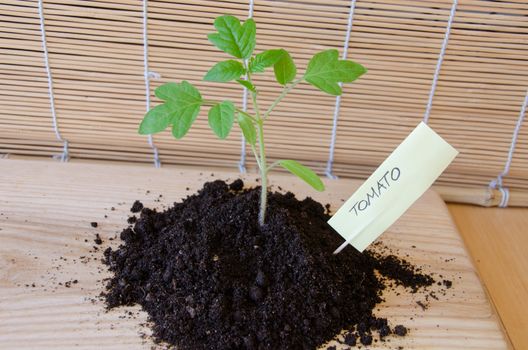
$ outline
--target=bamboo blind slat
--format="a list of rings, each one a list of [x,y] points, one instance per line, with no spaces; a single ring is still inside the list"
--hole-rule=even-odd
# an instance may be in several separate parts
[[[53,79],[58,123],[62,136],[69,141],[71,157],[76,158],[122,161],[152,162],[152,154],[145,138],[135,132],[145,111],[143,69],[142,0],[45,0],[44,9],[48,52]],[[430,115],[430,125],[461,152],[437,184],[469,188],[486,187],[503,169],[522,102],[528,87],[528,4],[524,1],[459,0]],[[334,171],[339,176],[365,178],[384,159],[423,117],[452,2],[448,0],[357,0],[349,46],[349,57],[368,67],[369,73],[354,84],[344,85],[336,139]],[[61,152],[62,144],[56,140],[52,127],[47,78],[44,65],[37,1],[0,0],[0,101],[3,111],[0,132],[0,152],[24,155],[50,156]],[[218,60],[226,59],[226,55],[214,49],[206,39],[215,17],[227,13],[246,18],[248,11],[248,1],[194,0],[179,2],[149,0],[149,69],[160,74],[162,80],[150,82],[153,88],[167,81],[188,80],[199,87],[203,94],[214,99],[230,99],[242,104],[242,90],[235,85],[202,82],[203,75]],[[350,0],[319,0],[287,1],[255,0],[254,15],[258,25],[258,50],[283,47],[291,51],[301,73],[314,53],[327,48],[343,48],[350,6]],[[303,83],[279,106],[267,125],[270,159],[296,158],[324,173],[331,135],[335,99]],[[236,167],[240,153],[240,132],[235,130],[226,141],[218,141],[208,129],[206,114],[203,110],[187,137],[179,141],[174,141],[168,132],[153,136],[164,164]],[[528,130],[525,125],[520,132],[509,175],[504,185],[522,193],[528,193]],[[269,105],[281,90],[270,75],[258,78],[261,105]],[[452,198],[457,198],[452,192],[444,191]],[[256,165],[249,159],[248,169]]]

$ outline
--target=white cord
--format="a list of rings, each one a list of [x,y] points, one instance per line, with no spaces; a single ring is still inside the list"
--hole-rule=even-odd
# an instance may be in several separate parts
[[[238,167],[239,165],[239,170],[242,174],[247,172],[245,165],[246,161],[246,141],[244,136],[242,134],[241,139],[241,153],[239,162]],[[247,111],[248,90],[244,87],[243,95],[242,106],[243,111]]]
[[[503,187],[503,177],[507,176],[509,172],[513,158],[520,130],[524,120],[528,103],[528,91],[527,91],[521,107],[520,113],[514,130],[512,136],[511,142],[507,158],[503,171],[494,179],[490,183],[490,188],[497,188],[501,191],[502,197],[499,207],[507,207],[508,202],[509,198],[509,190]]]
[[[431,86],[430,95],[429,93],[428,101],[424,115],[423,122],[427,124],[428,123],[432,107],[433,100],[435,93],[437,85],[440,72],[443,62],[451,31],[453,21],[455,16],[458,3],[458,0],[453,0],[453,2],[450,13],[440,53],[438,59]]]
[[[40,19],[40,23],[41,37],[44,56],[45,65],[45,69],[47,74],[48,84],[48,89],[50,104],[50,108],[52,116],[53,129],[57,139],[58,140],[63,143],[63,150],[61,154],[53,156],[54,158],[58,159],[62,162],[68,161],[69,157],[69,145],[67,140],[63,138],[59,130],[57,120],[54,97],[53,83],[50,66],[49,59],[49,55],[47,47],[47,43],[45,27],[44,21],[43,4],[43,0],[38,0],[38,10]]]
[[[150,79],[159,79],[160,75],[157,73],[149,71],[148,50],[148,0],[143,0],[143,45],[144,67],[145,94],[146,106],[147,113],[150,109]],[[159,157],[159,152],[157,147],[155,146],[152,135],[148,135],[148,142],[153,152],[154,162],[155,168],[161,168],[161,163]]]
[[[502,196],[499,205],[500,208],[505,208],[508,206],[509,196],[509,192],[508,188],[504,188],[503,187],[499,188],[500,191]]]
[[[326,167],[325,173],[327,177],[333,179],[338,179],[333,173],[333,166],[335,149],[338,120],[340,109],[341,97],[339,94],[336,99],[333,117],[333,123],[331,136],[331,140],[329,148],[329,154]],[[356,0],[351,0],[350,8],[346,33],[342,57],[343,61],[347,58],[351,33],[351,31],[353,24],[353,17],[356,4]],[[340,88],[343,83],[339,83]]]
[[[245,164],[246,162],[246,140],[242,134],[241,141],[241,151],[240,158],[238,166],[241,173],[245,173],[247,172]],[[248,97],[248,90],[245,86],[243,90],[242,107],[242,111],[247,111]],[[249,0],[248,18],[252,18],[254,10],[254,0]],[[244,78],[247,79],[247,74]],[[246,67],[247,65],[247,59],[246,61]]]

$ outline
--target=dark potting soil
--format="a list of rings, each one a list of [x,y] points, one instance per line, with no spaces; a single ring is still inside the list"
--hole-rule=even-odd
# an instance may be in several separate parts
[[[143,208],[143,204],[138,200],[136,200],[133,204],[130,210],[132,213],[136,213],[140,212]]]
[[[326,223],[330,216],[322,205],[309,198],[300,201],[291,193],[270,193],[266,225],[260,227],[257,222],[260,188],[243,189],[243,182],[238,180],[230,184],[220,181],[206,183],[202,190],[163,212],[146,208],[139,202],[135,202],[132,211],[142,208],[138,221],[121,232],[122,245],[115,249],[108,248],[105,252],[105,263],[113,273],[104,295],[108,308],[138,304],[147,312],[152,323],[154,340],[176,345],[180,349],[315,349],[333,338],[343,329],[350,330],[345,336],[346,345],[371,344],[374,335],[382,339],[392,333],[404,335],[401,324],[391,330],[387,320],[373,316],[373,309],[380,301],[387,277],[413,289],[433,283],[433,279],[417,271],[409,264],[396,258],[385,258],[373,253],[360,253],[350,246],[338,255],[331,254],[343,241]],[[375,269],[386,277],[377,277]]]

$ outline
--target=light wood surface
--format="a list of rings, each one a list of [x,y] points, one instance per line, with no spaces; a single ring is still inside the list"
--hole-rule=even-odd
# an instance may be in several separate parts
[[[149,339],[141,339],[138,333],[149,331],[139,325],[146,319],[144,312],[133,318],[126,317],[127,308],[105,312],[101,301],[90,301],[102,291],[101,279],[108,276],[98,261],[100,252],[85,264],[79,261],[80,256],[90,256],[95,233],[99,233],[106,242],[124,227],[130,206],[135,199],[141,199],[148,207],[159,207],[176,201],[199,188],[204,181],[216,178],[236,178],[237,174],[204,172],[155,169],[150,167],[23,161],[2,159],[0,166],[0,349],[7,349],[149,349],[152,344]],[[401,256],[431,272],[453,281],[453,287],[444,295],[437,293],[439,300],[430,299],[428,310],[422,310],[415,302],[426,301],[423,294],[387,292],[376,314],[389,317],[393,325],[401,323],[410,327],[410,335],[404,338],[391,337],[391,343],[375,344],[374,349],[396,348],[402,346],[407,349],[505,349],[507,345],[499,323],[446,207],[438,195],[430,190],[396,223],[382,236],[381,241]],[[328,189],[325,193],[315,193],[291,176],[272,176],[272,183],[290,189],[301,197],[310,195],[323,203],[331,203],[334,211],[352,192],[358,183],[349,180],[327,181]],[[75,279],[80,282],[68,288],[59,284]],[[98,229],[90,227],[92,220],[99,223]],[[155,201],[162,193],[161,202]]]
[[[483,208],[465,205],[458,205],[450,204],[449,208],[465,242],[481,277],[498,312],[514,348],[519,350],[528,349],[528,253],[528,208],[510,208],[506,209],[490,208]]]

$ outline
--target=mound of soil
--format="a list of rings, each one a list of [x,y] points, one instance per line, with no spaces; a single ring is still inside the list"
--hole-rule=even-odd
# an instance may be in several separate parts
[[[330,217],[322,205],[309,198],[300,201],[291,193],[270,193],[267,222],[262,228],[257,223],[260,188],[244,189],[242,181],[238,180],[229,185],[222,181],[207,182],[202,190],[163,212],[145,208],[138,202],[134,204],[133,211],[142,211],[134,225],[121,232],[122,245],[115,249],[108,248],[105,252],[105,263],[114,274],[108,283],[105,298],[108,308],[139,303],[149,314],[155,339],[175,345],[181,349],[315,349],[333,338],[343,329],[354,329],[344,337],[347,344],[371,343],[373,330],[381,337],[394,333],[403,335],[402,326],[390,329],[387,320],[374,317],[371,310],[380,302],[385,279],[389,278],[415,290],[421,286],[433,284],[432,278],[419,273],[411,265],[396,258],[389,258],[369,253],[359,253],[350,246],[338,255],[331,254],[343,241],[326,223]],[[387,276],[377,278],[375,270]]]

